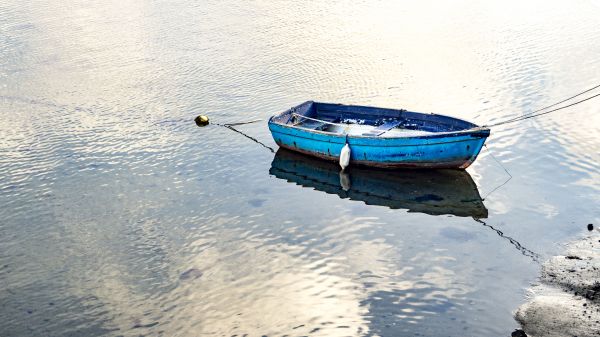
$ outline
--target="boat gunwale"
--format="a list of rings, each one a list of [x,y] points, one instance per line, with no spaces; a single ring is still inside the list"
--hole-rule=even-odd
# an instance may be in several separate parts
[[[469,142],[473,139],[460,139],[458,140],[451,140],[440,142],[431,143],[415,144],[394,144],[390,145],[386,144],[354,144],[350,143],[350,145],[357,145],[363,147],[404,147],[427,146],[431,146],[443,144],[447,144],[465,142]],[[287,134],[289,135],[298,138],[313,140],[315,140],[311,138],[299,135],[293,135]],[[395,137],[387,137],[386,136],[387,140],[391,140],[400,139]],[[469,134],[462,134],[460,135],[451,136],[453,137],[464,136]],[[377,138],[375,137],[360,137],[363,138]],[[414,138],[412,137],[403,137],[406,138]],[[345,142],[341,142],[338,144],[342,144]],[[346,137],[339,137],[344,139]],[[479,138],[485,138],[483,137],[476,137]],[[448,138],[447,136],[442,138]],[[353,138],[349,136],[348,138]],[[320,139],[316,141],[321,141]]]
[[[369,139],[422,139],[435,138],[452,137],[458,135],[481,132],[485,133],[479,138],[487,138],[491,131],[488,127],[475,124],[466,120],[446,115],[434,113],[426,113],[414,111],[410,111],[403,109],[397,109],[381,107],[357,105],[336,103],[317,102],[309,100],[275,115],[271,116],[268,121],[268,124],[275,124],[287,128],[301,130],[310,133],[319,134],[325,136],[337,136],[346,138]],[[408,135],[406,136],[384,137],[379,136],[351,135],[307,128],[295,125],[273,121],[274,118],[281,117],[287,114],[295,114],[309,118],[315,118],[296,113],[295,109],[309,103],[312,104],[323,104],[347,107],[385,110],[397,112],[407,112],[424,116],[432,116],[444,118],[470,124],[472,127],[464,130],[436,132],[426,135],[412,136]],[[346,125],[354,125],[354,123],[350,123]],[[335,123],[341,125],[346,123]]]
[[[376,136],[351,135],[312,129],[273,121],[272,119],[283,114],[272,116],[267,123],[273,124],[290,129],[302,130],[308,133],[324,135],[325,136],[337,136],[346,138],[369,139],[387,140],[396,139],[430,139],[459,136],[482,132],[487,134],[478,138],[488,138],[491,129],[483,126],[476,126],[469,129],[453,131],[433,133],[427,135],[411,136],[386,137]],[[453,118],[452,117],[435,114],[433,115]],[[410,147],[415,145],[406,145]],[[294,135],[298,137],[300,136]]]

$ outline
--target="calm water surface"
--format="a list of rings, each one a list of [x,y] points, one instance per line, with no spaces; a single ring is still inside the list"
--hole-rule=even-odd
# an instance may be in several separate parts
[[[101,1],[7,1],[0,9],[0,336],[245,336],[508,336],[516,326],[511,314],[525,298],[528,285],[536,280],[540,260],[562,251],[560,244],[581,235],[587,223],[600,223],[600,104],[591,102],[543,118],[494,129],[486,150],[466,173],[453,172],[385,174],[352,170],[342,183],[336,167],[280,152],[276,155],[240,135],[216,126],[198,129],[191,120],[202,112],[221,123],[267,117],[308,99],[401,108],[448,114],[483,124],[517,116],[598,84],[600,77],[600,1],[457,1],[354,1]],[[244,132],[275,148],[264,122],[239,127]],[[490,152],[513,174],[513,180],[490,195],[507,177]]]

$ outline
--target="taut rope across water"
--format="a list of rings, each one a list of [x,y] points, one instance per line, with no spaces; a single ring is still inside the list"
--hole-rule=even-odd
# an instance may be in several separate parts
[[[594,90],[600,88],[600,84],[591,88],[576,94],[572,96],[555,103],[533,111],[520,116],[511,118],[505,121],[500,122],[489,125],[485,125],[482,127],[487,127],[489,128],[505,124],[521,121],[527,119],[536,117],[547,114],[580,104],[584,102],[592,99],[596,97],[600,96],[600,93],[591,96],[586,98],[564,106],[549,111],[541,112],[543,111],[560,104],[571,100],[577,97]]]

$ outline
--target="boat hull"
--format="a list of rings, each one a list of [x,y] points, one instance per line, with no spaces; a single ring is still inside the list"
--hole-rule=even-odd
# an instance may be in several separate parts
[[[274,140],[280,147],[321,158],[334,161],[338,160],[343,147],[347,142],[351,149],[351,165],[362,165],[387,168],[443,168],[464,169],[471,165],[477,157],[489,134],[489,129],[477,129],[415,137],[400,137],[396,138],[380,137],[348,137],[343,135],[304,129],[283,124],[275,123],[271,120],[268,125]]]

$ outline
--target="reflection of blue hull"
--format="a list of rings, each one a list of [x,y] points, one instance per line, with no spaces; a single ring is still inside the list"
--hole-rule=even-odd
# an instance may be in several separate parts
[[[337,164],[292,152],[281,148],[276,154],[271,165],[270,174],[285,180],[331,194],[336,194],[342,198],[361,201],[367,204],[384,206],[394,209],[406,209],[410,212],[416,212],[437,215],[449,214],[457,216],[479,218],[487,218],[488,212],[479,194],[477,187],[466,170],[396,170],[392,171],[357,167],[352,167],[340,174]]]
[[[310,102],[306,102],[271,118],[269,122],[269,127],[275,141],[280,147],[331,160],[337,160],[343,147],[347,141],[351,149],[351,163],[384,167],[443,168],[466,168],[475,160],[489,134],[489,129],[480,128],[471,123],[450,117],[432,114],[427,114],[398,110]],[[340,130],[345,125],[367,127],[371,126],[374,131],[358,134],[348,134]],[[385,125],[392,125],[391,129],[385,129]],[[347,123],[359,120],[359,124]],[[407,130],[406,137],[401,133]],[[379,136],[377,130],[383,131]]]

